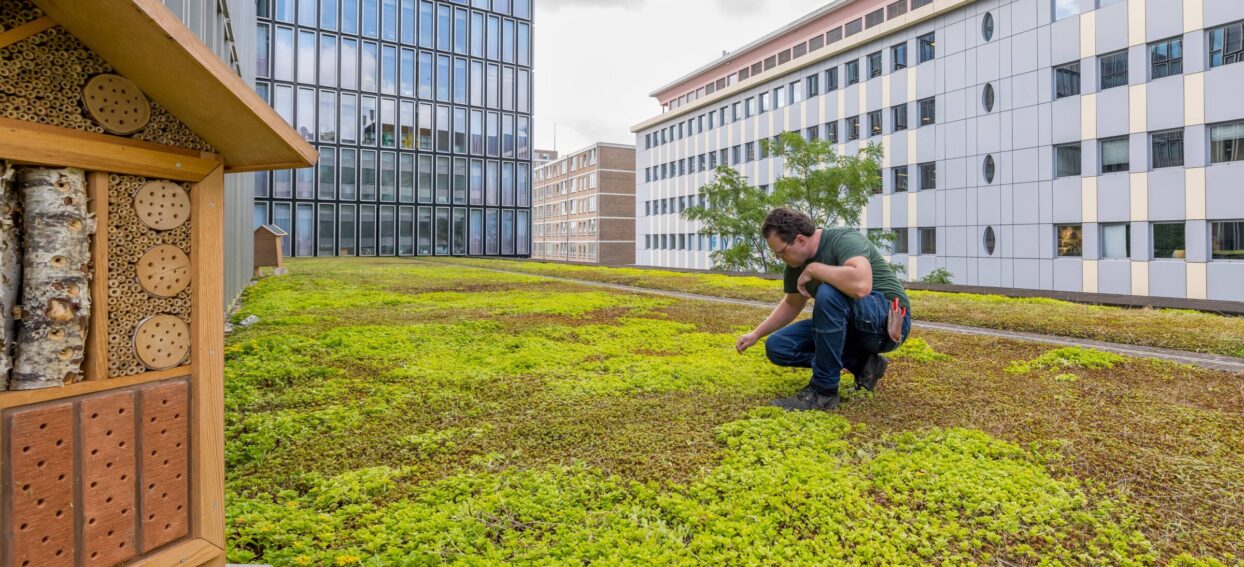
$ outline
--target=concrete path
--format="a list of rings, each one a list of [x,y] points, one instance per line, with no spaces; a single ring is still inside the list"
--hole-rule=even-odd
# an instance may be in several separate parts
[[[1134,357],[1160,359],[1215,370],[1244,373],[1244,358],[1190,352],[1171,349],[1113,343],[1085,339],[975,327],[945,323],[917,321],[912,322],[915,328],[1033,342],[1061,346],[1079,346]],[[700,301],[707,301],[767,309],[773,309],[774,303],[719,297],[593,281],[536,274],[519,271],[423,261],[458,268],[466,267],[510,274],[532,276],[569,283],[640,293]]]

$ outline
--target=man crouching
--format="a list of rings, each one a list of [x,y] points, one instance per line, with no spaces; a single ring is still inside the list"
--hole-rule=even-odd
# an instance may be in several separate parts
[[[768,214],[762,227],[762,235],[773,253],[785,263],[784,280],[785,296],[770,315],[752,331],[737,339],[736,348],[741,354],[761,338],[773,333],[765,345],[767,357],[778,366],[812,368],[811,382],[795,396],[775,400],[772,404],[789,410],[831,410],[839,405],[838,388],[841,370],[845,368],[855,375],[856,387],[873,391],[886,369],[888,360],[880,354],[894,350],[904,342],[910,330],[909,300],[899,279],[868,238],[856,229],[837,227],[816,228],[809,217],[788,208],[776,208]],[[815,299],[812,319],[793,323],[806,306],[808,299]]]

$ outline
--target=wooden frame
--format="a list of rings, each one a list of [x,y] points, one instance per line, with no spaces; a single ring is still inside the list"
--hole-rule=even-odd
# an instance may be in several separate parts
[[[0,411],[181,377],[191,376],[190,536],[159,551],[134,560],[131,564],[147,566],[200,565],[225,565],[223,337],[224,307],[220,283],[223,279],[224,161],[215,155],[0,118],[0,159],[21,163],[86,169],[92,210],[98,220],[92,250],[94,269],[91,291],[95,302],[88,334],[85,368],[86,380],[60,388],[37,390],[0,392]],[[125,377],[107,378],[108,265],[108,198],[109,172],[192,182],[191,194],[192,338],[191,365]],[[5,454],[0,450],[0,467]],[[0,420],[0,430],[8,427]]]

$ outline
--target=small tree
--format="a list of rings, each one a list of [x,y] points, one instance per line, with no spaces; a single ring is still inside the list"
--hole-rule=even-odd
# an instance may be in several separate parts
[[[701,188],[704,204],[697,204],[686,209],[683,214],[687,219],[701,221],[704,225],[699,234],[719,235],[733,243],[726,249],[712,251],[710,255],[716,268],[735,271],[746,271],[773,272],[779,269],[781,262],[771,254],[760,234],[760,229],[769,210],[780,204],[773,195],[749,183],[746,177],[730,166],[724,164],[717,167],[715,180]]]
[[[782,160],[785,174],[774,183],[771,191],[767,192],[754,186],[734,168],[724,164],[716,168],[716,180],[700,188],[705,202],[687,208],[683,214],[687,219],[703,222],[700,234],[718,234],[731,240],[731,247],[710,254],[716,268],[740,271],[774,272],[783,267],[780,259],[773,257],[760,233],[764,218],[772,208],[786,206],[804,212],[819,226],[840,225],[859,226],[861,212],[869,197],[881,183],[879,171],[883,149],[877,144],[866,145],[854,156],[838,155],[827,141],[819,139],[806,140],[798,134],[786,132],[775,141],[761,140],[762,150]]]

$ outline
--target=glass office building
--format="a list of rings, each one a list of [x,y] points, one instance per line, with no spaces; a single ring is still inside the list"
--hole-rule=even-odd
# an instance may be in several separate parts
[[[317,167],[255,174],[254,224],[277,224],[291,235],[284,244],[288,256],[529,255],[532,159],[532,0],[257,0],[256,91],[321,152]]]

